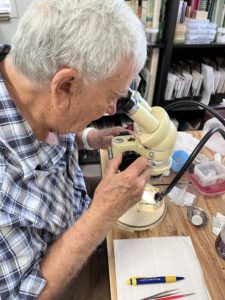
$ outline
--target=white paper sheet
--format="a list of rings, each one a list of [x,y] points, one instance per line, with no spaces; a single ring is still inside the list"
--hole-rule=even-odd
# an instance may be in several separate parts
[[[159,292],[178,288],[183,294],[188,293],[196,293],[195,295],[190,297],[190,300],[209,300],[211,299],[208,292],[200,265],[192,244],[190,237],[162,237],[146,238],[119,240],[114,240],[114,246],[116,273],[117,292],[118,300],[139,300],[143,298]],[[151,284],[147,285],[131,286],[126,283],[129,278],[133,276],[143,276],[148,277],[165,276],[167,275],[182,276],[186,279],[174,283],[164,284]]]
[[[187,188],[189,183],[185,183],[185,186],[181,188],[180,188],[176,186],[172,189],[170,193],[168,193],[168,197],[169,197],[171,201],[177,205],[184,206],[188,206],[192,205],[194,200],[196,197],[196,195],[191,193],[187,191]]]

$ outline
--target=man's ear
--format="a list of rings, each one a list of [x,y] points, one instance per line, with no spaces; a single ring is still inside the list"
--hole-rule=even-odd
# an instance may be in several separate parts
[[[75,70],[67,68],[58,71],[54,76],[51,83],[51,91],[53,104],[56,109],[66,109],[69,107],[72,96],[77,92],[79,83],[78,72]]]

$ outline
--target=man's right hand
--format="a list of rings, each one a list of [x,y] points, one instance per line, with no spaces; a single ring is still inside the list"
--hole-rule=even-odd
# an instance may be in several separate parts
[[[133,205],[140,201],[143,193],[146,182],[150,175],[150,172],[148,164],[148,159],[144,157],[141,157],[135,160],[127,169],[122,172],[118,173],[118,168],[121,163],[122,159],[122,155],[120,153],[115,159],[110,160],[104,177],[98,186],[95,192],[91,207],[96,209],[107,217],[108,221],[114,222]]]

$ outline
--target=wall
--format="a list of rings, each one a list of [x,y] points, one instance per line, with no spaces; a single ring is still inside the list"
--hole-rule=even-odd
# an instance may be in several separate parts
[[[11,40],[12,37],[17,27],[19,19],[23,14],[26,9],[32,1],[33,0],[11,0],[12,4],[12,8],[11,19],[8,21],[1,21],[0,24],[0,44],[6,44],[4,43],[10,44]]]

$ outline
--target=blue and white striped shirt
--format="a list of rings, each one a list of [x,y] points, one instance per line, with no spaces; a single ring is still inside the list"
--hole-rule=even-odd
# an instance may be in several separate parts
[[[40,262],[48,246],[53,242],[74,223],[89,206],[91,200],[87,195],[82,173],[77,162],[77,147],[75,141],[75,135],[70,134],[59,136],[59,145],[52,145],[38,140],[10,97],[0,76],[0,299],[36,299],[45,285],[45,281],[42,277],[40,269]]]

